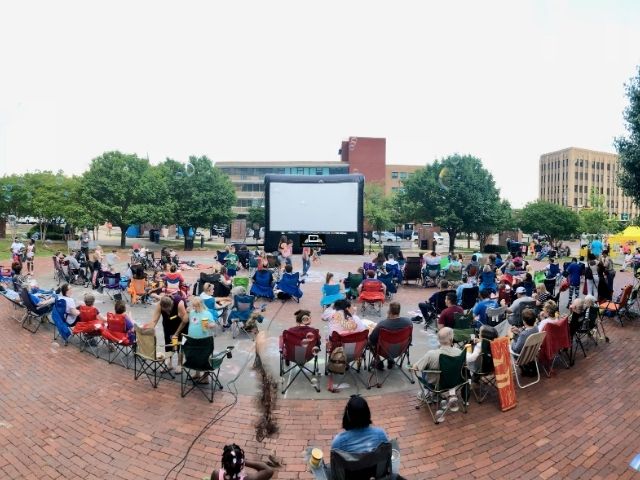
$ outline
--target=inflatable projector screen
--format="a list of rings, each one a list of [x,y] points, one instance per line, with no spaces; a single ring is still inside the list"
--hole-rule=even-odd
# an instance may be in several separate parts
[[[281,235],[285,235],[294,241],[294,252],[299,252],[304,245],[329,253],[353,253],[362,254],[364,250],[362,229],[363,221],[363,197],[364,177],[358,174],[321,176],[265,175],[265,250],[269,252],[276,251]]]

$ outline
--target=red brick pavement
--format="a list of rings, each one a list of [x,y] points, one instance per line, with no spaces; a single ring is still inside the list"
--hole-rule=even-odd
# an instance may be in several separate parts
[[[144,378],[134,381],[132,372],[79,352],[75,346],[59,347],[51,343],[51,329],[43,328],[34,336],[10,319],[11,309],[3,301],[0,334],[5,346],[0,365],[0,478],[162,479],[182,457],[201,428],[234,398],[230,393],[217,394],[212,407],[202,396],[191,395],[181,400],[177,384],[163,381],[155,391]],[[388,434],[400,440],[402,474],[411,479],[446,478],[633,478],[628,462],[640,449],[640,419],[636,411],[639,388],[637,356],[639,328],[637,321],[621,328],[609,320],[606,331],[612,342],[590,348],[586,360],[579,354],[576,365],[569,370],[558,369],[555,375],[528,389],[517,391],[518,407],[502,414],[492,399],[481,405],[472,402],[468,414],[449,414],[444,424],[434,426],[426,410],[416,411],[413,392],[394,393],[381,391],[379,396],[368,397],[375,424],[385,428]],[[231,441],[240,444],[251,458],[263,458],[274,450],[287,464],[276,473],[278,479],[311,478],[303,464],[301,451],[308,445],[320,446],[327,454],[332,436],[339,431],[344,400],[303,401],[279,400],[277,415],[280,434],[261,443],[255,440],[254,424],[258,416],[253,398],[241,395],[236,405],[196,441],[179,476],[170,478],[202,478],[218,465],[222,445]]]

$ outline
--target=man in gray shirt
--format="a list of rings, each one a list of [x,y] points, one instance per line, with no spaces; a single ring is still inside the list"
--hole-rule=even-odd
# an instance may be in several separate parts
[[[508,319],[508,320],[511,325],[522,326],[522,320],[521,315],[522,311],[527,305],[531,304],[535,305],[535,301],[533,298],[526,295],[526,291],[524,287],[518,287],[516,290],[517,299],[513,301],[511,305],[506,311],[511,314]],[[504,307],[504,299],[502,304]]]

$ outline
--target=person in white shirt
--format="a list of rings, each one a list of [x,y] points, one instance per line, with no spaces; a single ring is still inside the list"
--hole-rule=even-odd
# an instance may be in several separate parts
[[[80,313],[76,306],[76,302],[71,296],[71,286],[66,283],[61,286],[60,291],[63,299],[65,300],[66,306],[66,315],[67,313],[66,322],[71,326],[76,324],[77,318]]]
[[[11,244],[10,249],[15,261],[22,263],[22,254],[25,248],[24,244],[20,241],[19,241],[17,237],[14,237],[13,243]]]

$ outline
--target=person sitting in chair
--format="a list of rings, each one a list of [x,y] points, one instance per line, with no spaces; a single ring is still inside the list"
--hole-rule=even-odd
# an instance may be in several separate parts
[[[356,310],[350,301],[342,299],[335,302],[334,305],[335,312],[332,316],[329,322],[329,336],[335,331],[342,335],[360,332],[365,330],[367,328],[360,318],[355,314]]]
[[[352,395],[348,401],[344,411],[342,422],[342,427],[344,431],[335,436],[331,445],[331,450],[339,450],[352,453],[364,453],[373,451],[381,444],[389,441],[386,432],[381,428],[372,426],[371,413],[368,404],[364,398],[357,395]]]
[[[467,351],[466,360],[467,365],[471,373],[477,373],[481,366],[480,362],[482,350],[482,340],[485,339],[491,341],[498,337],[498,333],[495,327],[484,325],[480,327],[478,340],[474,340],[474,346],[472,352]]]
[[[480,296],[481,300],[474,306],[473,311],[474,318],[476,322],[483,325],[487,323],[487,317],[486,312],[487,308],[498,308],[498,303],[491,298],[492,293],[491,290],[485,289],[480,290]]]
[[[389,303],[388,315],[386,319],[378,323],[369,336],[369,344],[374,350],[377,345],[381,327],[388,330],[400,330],[407,327],[412,327],[412,322],[409,318],[400,316],[401,308],[400,302],[394,302]],[[392,359],[388,359],[387,364],[389,369],[393,368],[394,363]],[[383,363],[380,359],[376,365],[378,369],[383,369]]]
[[[381,290],[385,295],[386,297],[386,285],[382,282],[379,280],[375,278],[375,272],[372,270],[367,270],[366,274],[366,278],[363,281],[358,287],[358,293],[359,295],[362,291],[363,287],[367,282],[371,283],[372,282],[376,282]]]
[[[70,296],[71,290],[71,286],[66,283],[61,286],[60,290],[61,294],[61,298],[65,300],[66,306],[66,321],[69,326],[74,326],[80,313],[81,312],[77,309],[75,300]]]
[[[516,327],[512,327],[511,331],[517,336],[512,342],[511,349],[515,354],[520,354],[528,337],[534,333],[538,333],[538,329],[535,325],[536,321],[536,317],[535,312],[531,309],[525,309],[522,313],[522,319],[524,324],[524,328],[520,329]]]
[[[170,295],[176,293],[180,291],[180,287],[184,284],[185,280],[180,271],[178,271],[176,264],[171,264],[169,270],[165,275],[165,285],[166,283],[165,294]]]
[[[520,324],[520,319],[523,307],[522,304],[526,302],[534,302],[534,299],[532,297],[526,296],[526,289],[523,287],[518,287],[516,290],[516,298],[511,305],[507,310],[507,313],[511,314],[509,318],[509,323],[512,325],[516,325]],[[500,302],[502,306],[506,306],[506,302],[504,300]]]
[[[29,284],[29,297],[39,313],[42,313],[50,311],[55,300],[54,296],[42,293],[37,284],[36,280],[31,280]]]
[[[452,328],[455,322],[454,317],[456,313],[465,313],[461,306],[457,305],[456,300],[456,293],[450,292],[446,295],[445,300],[446,307],[439,315],[437,324],[439,329],[444,327],[448,327]]]
[[[453,357],[461,356],[462,351],[453,345],[454,334],[453,329],[445,326],[440,329],[437,334],[439,345],[440,348],[428,351],[420,360],[413,364],[412,369],[417,371],[428,370],[439,370],[440,366],[439,362],[439,358],[441,354],[447,355]],[[439,379],[439,374],[433,374],[429,373],[427,377],[427,382],[433,385],[437,384]]]

